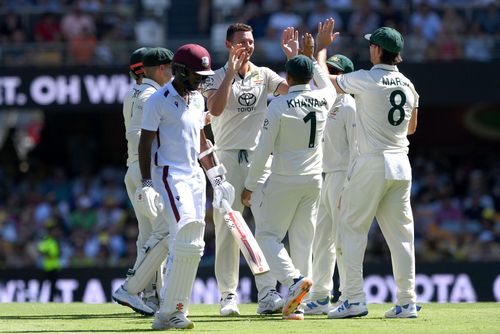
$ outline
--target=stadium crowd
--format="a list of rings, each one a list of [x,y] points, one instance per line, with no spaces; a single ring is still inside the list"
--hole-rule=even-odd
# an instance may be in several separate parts
[[[85,170],[75,175],[70,175],[61,167],[32,169],[21,176],[4,165],[0,171],[0,268],[43,266],[48,255],[41,249],[42,241],[52,240],[58,247],[57,258],[60,267],[115,266],[130,266],[135,256],[136,249],[137,223],[123,184],[124,168],[107,167],[95,172]],[[414,179],[412,191],[415,221],[417,262],[448,261],[500,261],[500,158],[497,153],[481,163],[444,155],[434,156],[419,155],[412,158]],[[389,261],[389,254],[377,224],[373,224],[366,256],[367,261]],[[207,200],[207,225],[205,235],[206,246],[202,264],[212,265],[214,254],[214,229],[211,204]],[[210,196],[212,187],[207,187]]]
[[[316,32],[315,23],[332,16],[336,21],[336,27],[343,35],[334,46],[355,61],[368,61],[361,36],[380,26],[393,26],[406,35],[405,60],[410,62],[467,60],[476,61],[487,61],[500,58],[500,13],[497,0],[311,0],[307,1],[287,0],[278,1],[264,0],[238,0],[234,1],[200,0],[181,1],[153,0],[32,0],[0,1],[0,64],[9,66],[26,64],[47,65],[73,64],[78,65],[115,64],[126,63],[128,54],[139,45],[162,45],[182,36],[207,43],[218,36],[215,27],[220,26],[225,32],[226,22],[236,21],[248,23],[253,27],[257,46],[256,61],[270,63],[282,61],[279,46],[280,32],[287,26],[299,27],[300,32]],[[192,26],[196,27],[189,37],[182,30]],[[175,19],[183,21],[184,25],[168,24]],[[192,15],[195,9],[198,15]]]

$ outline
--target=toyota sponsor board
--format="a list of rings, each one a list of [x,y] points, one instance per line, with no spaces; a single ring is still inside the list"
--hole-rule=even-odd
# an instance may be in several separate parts
[[[6,270],[0,271],[0,302],[67,302],[103,303],[111,301],[111,293],[124,282],[122,277],[127,269],[89,268],[83,269],[68,269],[60,272],[58,277],[50,279],[46,277],[44,272],[39,270],[21,269]],[[498,264],[484,263],[438,263],[419,265],[417,269],[416,282],[417,298],[420,303],[430,302],[451,303],[485,301],[500,302],[500,268]],[[368,303],[395,302],[395,286],[393,278],[390,272],[390,267],[370,264],[365,267],[365,283],[364,288]],[[220,297],[212,267],[200,267],[191,298],[192,303],[214,304],[219,302]],[[242,265],[238,290],[239,298],[242,303],[249,302],[257,302],[257,293],[250,270]],[[281,294],[285,295],[286,291],[282,289]]]

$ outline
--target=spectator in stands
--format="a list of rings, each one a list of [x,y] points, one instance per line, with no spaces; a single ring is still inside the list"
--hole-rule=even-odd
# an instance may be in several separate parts
[[[423,36],[420,26],[415,26],[413,31],[406,39],[406,44],[405,49],[403,55],[404,59],[414,62],[423,62],[425,61],[429,44],[427,40]]]
[[[24,32],[24,28],[22,24],[20,16],[19,16],[13,12],[8,12],[5,16],[1,21],[0,26],[0,40],[2,44],[6,43],[8,44],[14,40],[14,35],[18,32]]]
[[[280,41],[283,30],[288,27],[294,27],[299,30],[302,29],[303,22],[301,17],[292,11],[293,4],[293,0],[281,0],[280,4],[281,6],[279,10],[270,15],[268,23],[266,40],[262,41],[261,45],[267,58],[271,61],[277,62],[278,61],[283,60],[283,55],[281,52]]]
[[[481,24],[475,20],[472,25],[469,35],[465,38],[464,47],[464,58],[469,60],[487,62],[485,61],[490,61],[493,57],[493,50],[495,41],[493,40],[492,36],[487,35],[484,31]]]
[[[80,34],[73,37],[69,40],[68,49],[70,57],[71,64],[82,65],[89,64],[92,60],[94,56],[95,51],[97,44],[97,40],[95,36],[88,28],[84,28]]]
[[[380,14],[380,25],[383,26],[391,27],[399,31],[404,35],[406,35],[406,26],[404,23],[403,15],[401,11],[393,4],[391,0],[380,0],[380,6],[379,10]],[[337,22],[334,23],[337,25]]]
[[[434,42],[438,34],[441,30],[441,20],[438,14],[432,9],[427,1],[421,1],[420,5],[418,6],[418,10],[410,15],[410,26],[413,30],[417,26],[419,26],[423,34],[424,38],[430,42]]]
[[[360,0],[358,6],[356,6],[349,19],[348,27],[348,31],[351,36],[356,37],[363,36],[376,30],[380,25],[380,17],[373,9],[370,5],[368,0]]]
[[[34,32],[36,42],[56,42],[61,40],[62,36],[61,32],[60,23],[54,14],[50,12],[47,12],[41,15],[43,16],[36,22]]]
[[[71,11],[62,18],[61,25],[61,29],[63,36],[66,40],[70,41],[75,38],[81,37],[85,31],[91,34],[95,34],[96,29],[95,24],[93,17],[83,11],[78,3],[73,5],[73,6]]]
[[[313,10],[311,11],[307,20],[307,27],[310,32],[316,32],[317,30],[318,22],[325,22],[326,19],[333,18],[335,21],[335,27],[338,31],[342,31],[343,27],[343,23],[342,18],[339,13],[332,9],[333,8],[328,7],[327,0],[318,0]]]
[[[491,3],[486,9],[479,9],[476,22],[479,22],[482,28],[486,34],[493,35],[499,32],[500,28],[500,12],[498,8],[498,4]]]
[[[327,3],[330,8],[337,9],[348,9],[352,8],[353,4],[352,5],[352,0],[326,0]]]

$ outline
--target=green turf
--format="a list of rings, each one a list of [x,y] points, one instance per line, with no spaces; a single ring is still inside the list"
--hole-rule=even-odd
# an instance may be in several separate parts
[[[282,321],[279,315],[269,316],[260,316],[255,314],[256,304],[239,305],[243,315],[239,317],[222,318],[218,316],[218,305],[192,305],[190,311],[190,319],[195,322],[195,328],[190,332],[203,333],[264,333],[268,334],[289,333],[299,334],[306,333],[336,333],[340,334],[361,333],[375,334],[380,333],[396,333],[400,334],[415,333],[431,334],[464,333],[470,334],[489,333],[500,333],[500,303],[477,303],[473,304],[424,304],[418,319],[383,319],[383,313],[390,305],[369,305],[369,316],[357,319],[329,320],[324,316],[306,316],[306,321]],[[90,304],[74,303],[70,304],[52,303],[47,304],[29,303],[0,303],[0,333],[133,333],[150,332],[152,318],[145,317],[135,314],[127,308],[114,304]]]

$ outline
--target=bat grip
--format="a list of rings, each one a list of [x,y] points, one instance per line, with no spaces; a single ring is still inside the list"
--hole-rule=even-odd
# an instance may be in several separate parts
[[[227,214],[228,213],[230,212],[233,211],[230,205],[226,199],[222,199],[222,205],[223,207]]]

